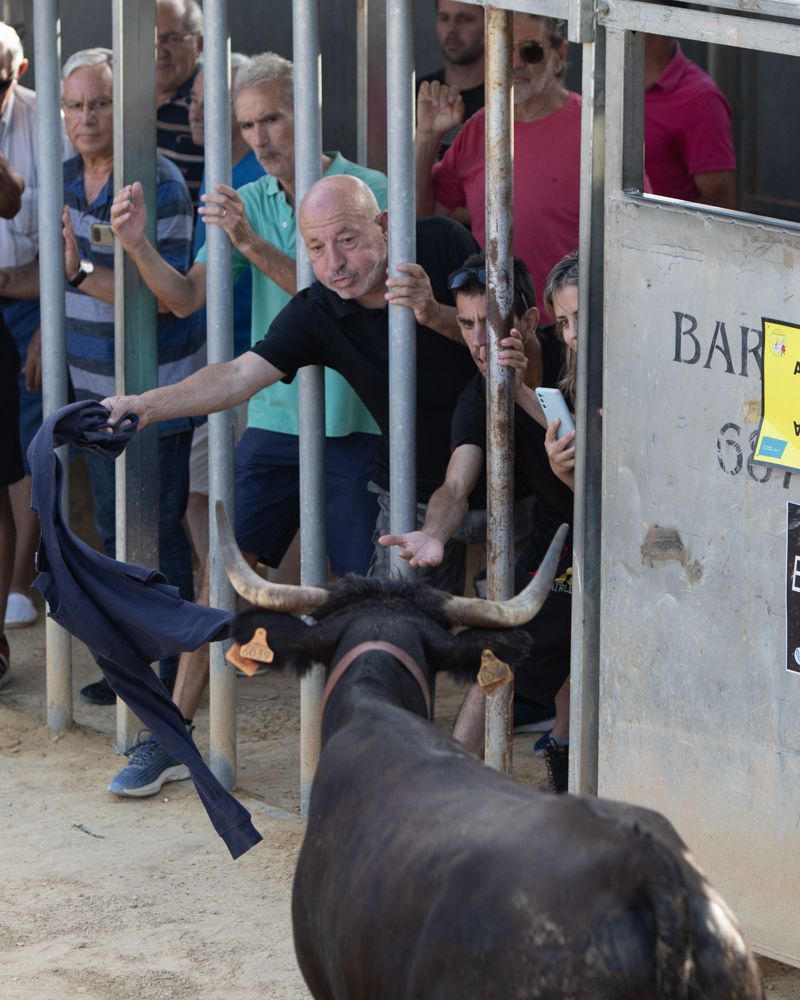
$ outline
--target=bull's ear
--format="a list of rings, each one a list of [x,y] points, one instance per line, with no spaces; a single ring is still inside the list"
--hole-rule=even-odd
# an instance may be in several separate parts
[[[273,656],[272,660],[265,660],[271,668],[282,670],[291,664],[301,676],[310,668],[312,662],[308,654],[307,647],[312,629],[303,621],[287,613],[274,612],[253,608],[236,615],[232,621],[230,633],[233,640],[243,646],[251,643],[258,633],[257,644],[266,646]],[[263,629],[263,636],[258,632]]]
[[[530,656],[532,641],[527,632],[521,629],[497,631],[478,629],[469,629],[451,637],[449,642],[437,644],[431,655],[431,667],[435,672],[446,671],[456,678],[465,681],[474,681],[480,668],[483,651],[488,649],[498,658],[514,669]]]

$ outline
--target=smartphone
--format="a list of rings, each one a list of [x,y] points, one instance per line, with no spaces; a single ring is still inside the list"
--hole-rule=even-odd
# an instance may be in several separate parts
[[[559,389],[546,387],[536,387],[535,393],[544,413],[548,425],[557,418],[561,421],[556,434],[556,439],[559,440],[568,433],[575,430],[574,421],[563,395]]]
[[[114,236],[110,224],[91,224],[91,244],[103,247],[114,247]]]

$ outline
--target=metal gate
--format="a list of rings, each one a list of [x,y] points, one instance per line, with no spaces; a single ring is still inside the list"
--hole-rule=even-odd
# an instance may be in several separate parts
[[[642,195],[641,31],[768,51],[800,55],[800,9],[787,3],[716,2],[732,13],[716,14],[618,0],[598,17],[606,32],[603,427],[597,784],[599,794],[651,806],[669,817],[742,920],[754,946],[763,953],[800,965],[800,676],[786,669],[787,501],[800,502],[800,476],[753,463],[753,443],[761,409],[761,316],[799,323],[800,226]],[[744,16],[745,8],[783,16],[783,23]]]

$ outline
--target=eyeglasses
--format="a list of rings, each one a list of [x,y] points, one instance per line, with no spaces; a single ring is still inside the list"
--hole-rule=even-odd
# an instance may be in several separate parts
[[[157,36],[157,44],[166,47],[171,47],[187,43],[195,37],[193,34],[180,34],[176,32],[171,32]]]
[[[543,46],[538,41],[529,40],[516,43],[512,46],[514,51],[518,50],[520,58],[527,64],[538,64],[543,60],[545,53]]]
[[[12,75],[7,78],[0,81],[0,95],[6,93],[7,91],[16,80],[16,76]]]
[[[113,110],[113,100],[110,98],[98,98],[90,102],[67,101],[62,101],[62,107],[65,117],[73,119],[79,118],[83,113],[85,108],[86,113],[99,118],[111,115]]]
[[[486,285],[486,268],[485,267],[463,267],[450,274],[447,280],[447,286],[449,290],[455,291],[469,283],[471,279],[485,287]]]

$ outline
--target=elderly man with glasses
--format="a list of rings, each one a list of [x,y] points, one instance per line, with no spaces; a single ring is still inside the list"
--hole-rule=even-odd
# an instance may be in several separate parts
[[[66,291],[65,322],[67,358],[76,399],[101,399],[114,392],[114,246],[109,221],[113,199],[112,52],[99,48],[76,52],[62,70],[62,104],[68,135],[78,155],[65,162],[63,220]],[[193,419],[190,415],[162,424],[159,433],[159,538],[160,568],[185,599],[193,599],[191,550],[181,523],[187,504]],[[186,185],[177,167],[159,154],[156,171],[157,245],[160,253],[179,271],[186,272],[191,261],[192,209]],[[180,320],[159,304],[157,327],[159,385],[179,381],[204,364],[206,335],[197,314]],[[95,503],[95,520],[106,553],[115,555],[114,465],[100,456],[89,455],[86,459]],[[111,704],[115,698],[104,680],[83,689],[84,698],[95,704]],[[162,680],[171,681],[177,669],[177,660],[162,663]]]
[[[562,84],[568,47],[565,21],[517,12],[513,16],[514,184],[514,253],[528,265],[536,288],[543,288],[550,269],[578,244],[581,99]],[[464,104],[458,89],[434,82],[420,87],[416,142],[418,215],[451,214],[466,207],[470,214],[472,230],[479,243],[485,247],[485,110],[477,111],[464,125],[441,162],[434,163],[443,137],[462,120]]]
[[[204,147],[193,140],[189,118],[189,109],[193,82],[200,66],[203,43],[202,11],[196,0],[158,0],[156,11],[157,45],[156,58],[157,151],[172,160],[181,171],[189,189],[193,205],[197,205],[204,168]]]

